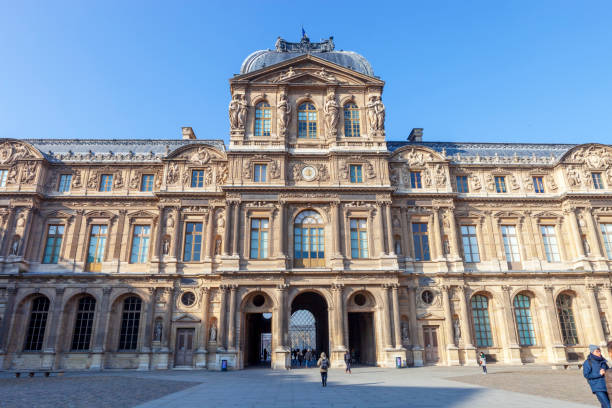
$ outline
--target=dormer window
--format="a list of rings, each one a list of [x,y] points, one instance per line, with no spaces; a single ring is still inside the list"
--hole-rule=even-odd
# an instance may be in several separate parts
[[[506,193],[507,191],[506,183],[505,178],[504,176],[495,176],[495,188],[497,193]]]
[[[416,189],[418,189],[422,188],[421,176],[421,172],[419,171],[411,171],[410,174],[410,184],[411,188]]]
[[[601,173],[597,172],[593,172],[592,175],[593,185],[595,189],[603,189],[604,187],[602,179]]]
[[[271,136],[271,112],[270,105],[266,102],[261,102],[256,105],[255,116],[255,123],[254,136]]]
[[[359,111],[357,106],[353,103],[347,103],[344,107],[344,121],[345,137],[360,137],[360,132]]]
[[[317,138],[317,111],[315,107],[312,103],[302,103],[298,108],[298,138]]]
[[[104,192],[108,192],[112,191],[113,175],[111,174],[105,174],[101,176],[100,183],[99,191]]]

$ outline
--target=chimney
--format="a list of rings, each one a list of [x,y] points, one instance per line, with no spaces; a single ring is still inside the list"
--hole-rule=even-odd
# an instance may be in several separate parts
[[[191,127],[182,127],[182,139],[185,140],[195,140],[196,138],[196,136]]]
[[[408,139],[409,142],[422,142],[423,130],[423,128],[413,128],[410,133]]]

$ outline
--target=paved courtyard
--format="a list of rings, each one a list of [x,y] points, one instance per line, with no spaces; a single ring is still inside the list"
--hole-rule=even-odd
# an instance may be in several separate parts
[[[406,369],[356,368],[350,376],[339,370],[330,370],[327,389],[320,387],[320,377],[317,369],[299,369],[283,372],[266,369],[253,369],[224,373],[195,371],[69,373],[62,377],[11,378],[8,373],[0,373],[0,407],[110,407],[114,408],[133,407],[144,408],[169,407],[318,407],[322,406],[341,407],[496,407],[589,407],[598,406],[579,370],[556,371],[546,367],[498,367],[490,367],[490,375],[481,375],[478,367],[433,367]]]

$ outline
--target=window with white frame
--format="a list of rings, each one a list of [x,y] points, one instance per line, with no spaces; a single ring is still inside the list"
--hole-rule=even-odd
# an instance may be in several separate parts
[[[462,225],[461,228],[462,242],[465,262],[471,263],[475,263],[480,262],[478,244],[475,225]]]
[[[541,225],[541,232],[545,251],[548,262],[560,262],[560,257],[559,248],[556,235],[555,227],[552,225]]]
[[[502,225],[501,228],[504,246],[506,257],[507,263],[520,262],[520,255],[519,244],[515,225]]]

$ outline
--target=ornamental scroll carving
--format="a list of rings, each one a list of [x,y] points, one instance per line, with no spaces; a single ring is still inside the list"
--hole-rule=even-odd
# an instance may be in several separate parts
[[[242,174],[244,178],[249,179],[252,177],[253,165],[254,162],[262,162],[268,165],[269,172],[268,174],[270,179],[278,179],[281,177],[280,164],[278,160],[274,160],[270,159],[263,155],[256,155],[251,158],[243,162]]]
[[[349,165],[354,163],[358,164],[362,164],[364,167],[364,173],[367,179],[372,179],[376,177],[376,173],[373,164],[369,161],[362,158],[358,156],[352,156],[339,162],[339,175],[341,179],[349,179]]]
[[[312,164],[302,162],[298,162],[293,164],[292,165],[291,177],[293,181],[328,181],[330,177],[327,165],[322,163],[316,164],[312,163]]]
[[[583,163],[587,168],[596,169],[606,168],[612,166],[612,150],[603,146],[591,145],[591,146],[579,148],[571,154],[570,161],[578,163]]]

